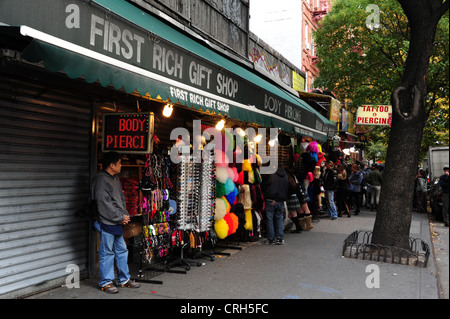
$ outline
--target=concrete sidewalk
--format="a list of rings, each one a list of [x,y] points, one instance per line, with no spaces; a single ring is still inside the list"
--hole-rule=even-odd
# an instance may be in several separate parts
[[[449,228],[445,226],[443,222],[438,222],[430,221],[430,228],[432,239],[433,255],[435,259],[436,272],[438,281],[438,285],[439,297],[442,299],[449,299]]]
[[[205,265],[198,267],[194,266],[185,274],[164,273],[152,279],[163,281],[162,285],[143,283],[139,289],[119,288],[119,294],[109,295],[100,291],[97,286],[97,278],[92,278],[81,282],[81,287],[70,289],[62,287],[30,297],[30,299],[165,299],[350,299],[431,299],[448,298],[448,229],[436,223],[430,225],[427,216],[413,213],[410,237],[421,239],[430,245],[433,251],[426,268],[374,262],[341,257],[343,241],[355,230],[372,230],[375,219],[375,213],[364,209],[359,216],[343,217],[333,220],[323,218],[314,223],[314,229],[297,234],[285,233],[286,245],[265,245],[262,239],[255,243],[241,244],[242,250],[229,250],[231,256],[217,255],[215,261],[201,260]],[[379,268],[379,288],[369,288],[366,284],[373,272],[371,264]]]

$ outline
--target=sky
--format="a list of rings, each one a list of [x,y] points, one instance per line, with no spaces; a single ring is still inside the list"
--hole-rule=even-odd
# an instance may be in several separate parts
[[[250,31],[257,35],[261,39],[277,51],[289,61],[301,70],[301,57],[302,39],[301,32],[302,10],[301,12],[302,0],[250,0]]]

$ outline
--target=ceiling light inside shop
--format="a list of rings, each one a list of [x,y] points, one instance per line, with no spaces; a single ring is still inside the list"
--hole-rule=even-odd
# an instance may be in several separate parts
[[[239,127],[235,129],[235,132],[242,137],[244,137],[246,134],[244,130],[241,128]]]
[[[255,136],[254,141],[256,143],[262,142],[261,141],[263,136],[261,135],[263,134],[259,134]]]
[[[278,138],[276,138],[274,139],[269,141],[268,143],[270,147],[274,147],[278,142]]]
[[[221,119],[223,120],[221,120],[217,123],[215,127],[218,131],[222,131],[225,125],[225,120]]]
[[[170,117],[172,115],[173,111],[173,105],[169,103],[165,105],[163,111],[163,116],[168,117]]]

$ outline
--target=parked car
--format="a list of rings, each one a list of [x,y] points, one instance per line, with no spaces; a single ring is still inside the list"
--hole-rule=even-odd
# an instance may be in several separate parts
[[[439,177],[437,177],[433,179],[433,180],[430,184],[430,202],[431,212],[434,218],[434,220],[439,221],[443,221],[443,217],[442,213],[443,209],[442,198],[442,190],[440,185],[439,184]]]

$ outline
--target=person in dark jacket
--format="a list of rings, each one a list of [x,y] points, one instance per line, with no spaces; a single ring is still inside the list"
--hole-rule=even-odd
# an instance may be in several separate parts
[[[296,228],[292,233],[300,233],[305,228],[302,227],[300,218],[305,218],[301,208],[300,202],[297,195],[298,186],[298,182],[297,182],[294,174],[288,174],[289,183],[288,192],[288,198],[286,202],[288,210],[288,216],[294,224]]]
[[[107,293],[118,293],[118,290],[113,283],[115,276],[114,265],[116,265],[117,271],[117,285],[124,287],[138,288],[141,285],[131,280],[128,265],[128,250],[123,237],[123,226],[129,223],[130,219],[129,215],[126,209],[126,203],[120,180],[117,174],[121,173],[121,161],[120,154],[113,152],[104,153],[103,160],[103,170],[99,172],[95,179],[91,194],[91,198],[96,201],[98,210],[98,220],[96,228],[100,233],[99,258],[99,275],[100,279],[99,284],[101,290]]]
[[[383,176],[379,169],[381,168],[376,164],[374,164],[370,173],[369,174],[368,180],[371,188],[371,211],[376,210],[379,203],[379,200],[381,192],[381,188]]]
[[[349,181],[352,186],[352,191],[353,201],[355,205],[355,210],[354,215],[358,215],[360,211],[361,199],[361,186],[363,179],[363,174],[360,169],[360,168],[357,164],[353,164],[351,168],[351,172],[352,172],[349,178]]]
[[[284,168],[279,167],[275,173],[264,176],[262,188],[264,193],[264,197],[266,201],[266,226],[267,238],[266,243],[270,245],[274,243],[280,245],[284,244],[283,218],[284,204],[288,197],[289,179]]]
[[[337,219],[338,216],[336,206],[334,200],[334,194],[337,189],[338,181],[338,176],[337,178],[338,173],[334,166],[333,161],[329,160],[326,163],[326,168],[324,172],[323,181],[323,185],[326,195],[328,214],[331,218],[333,220]]]
[[[418,212],[424,214],[428,213],[427,212],[427,176],[426,172],[422,169],[417,173],[416,179],[417,181],[416,183],[416,187],[415,191],[416,191],[417,200]]]

